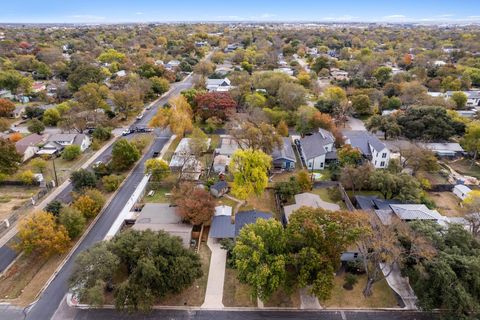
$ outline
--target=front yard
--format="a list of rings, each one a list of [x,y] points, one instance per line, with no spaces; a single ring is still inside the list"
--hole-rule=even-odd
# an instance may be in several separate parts
[[[225,273],[224,287],[223,296],[223,303],[225,307],[257,307],[257,300],[252,298],[249,286],[241,283],[237,278],[237,270],[230,268],[226,268]]]

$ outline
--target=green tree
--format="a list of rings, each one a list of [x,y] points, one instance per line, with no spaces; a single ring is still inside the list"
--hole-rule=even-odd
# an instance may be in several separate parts
[[[451,98],[454,102],[457,109],[462,109],[466,106],[467,100],[467,96],[465,93],[457,91],[452,94]]]
[[[97,180],[95,174],[85,169],[79,169],[79,170],[72,172],[70,179],[72,183],[75,190],[78,191],[83,190],[81,189],[92,187],[92,188],[96,186]]]
[[[161,159],[157,158],[155,159],[148,159],[145,163],[145,173],[151,175],[151,180],[159,182],[168,176],[170,172],[169,166],[167,162]]]
[[[95,128],[92,134],[93,138],[94,138],[101,141],[105,141],[109,140],[112,136],[111,129],[100,126],[99,126]]]
[[[119,175],[111,174],[112,175],[107,175],[103,177],[102,178],[102,184],[104,189],[108,192],[112,192],[118,189],[118,188],[123,180],[123,177]]]
[[[29,132],[33,133],[40,134],[45,130],[45,126],[40,120],[36,119],[33,119],[28,122],[28,126],[27,128]]]
[[[365,125],[368,130],[374,133],[378,131],[384,131],[384,139],[393,138],[397,137],[402,133],[402,128],[397,122],[396,118],[390,115],[388,116],[374,115],[368,119]]]
[[[14,94],[18,93],[18,89],[22,89],[23,93],[28,93],[31,91],[32,79],[24,76],[19,72],[15,70],[6,70],[0,72],[0,88],[10,90]]]
[[[419,182],[413,177],[405,173],[393,173],[386,170],[375,170],[369,179],[370,188],[381,193],[385,199],[393,199],[395,198],[403,201],[418,202],[422,193]]]
[[[281,107],[285,110],[295,110],[302,105],[306,103],[306,96],[307,92],[305,88],[299,84],[286,82],[282,84],[279,88],[278,93],[278,100]]]
[[[117,90],[112,92],[112,100],[114,103],[118,112],[123,115],[123,119],[128,119],[128,116],[132,113],[137,112],[143,105],[143,101],[139,89],[135,87],[131,87],[123,90]]]
[[[301,192],[301,189],[296,177],[292,176],[293,177],[290,177],[288,181],[281,181],[276,183],[274,189],[275,187],[275,192],[279,197],[282,202],[283,203],[287,203],[291,201],[295,195]]]
[[[140,153],[136,147],[126,139],[120,139],[113,144],[112,153],[112,166],[117,170],[125,170],[131,167],[140,157]]]
[[[473,121],[467,125],[466,132],[461,142],[466,151],[473,153],[473,156],[471,164],[473,165],[477,158],[480,151],[480,122],[478,121]]]
[[[256,93],[251,93],[246,95],[245,98],[245,105],[249,108],[264,108],[266,104],[267,100],[264,95],[263,95],[258,92],[254,92]]]
[[[287,241],[283,227],[280,222],[272,219],[268,220],[260,219],[256,223],[246,225],[240,232],[233,250],[233,255],[235,258],[235,265],[238,271],[238,279],[243,283],[250,285],[252,291],[252,295],[266,301],[280,288],[285,285],[287,277],[286,265],[288,261],[287,248]]]
[[[232,194],[241,199],[247,199],[251,194],[261,195],[268,184],[268,171],[271,167],[272,158],[261,151],[248,149],[249,150],[237,150],[232,156],[231,162],[229,166],[231,174],[232,172],[234,179],[232,186]]]
[[[80,87],[86,84],[91,83],[99,83],[105,79],[104,75],[99,68],[92,65],[86,64],[82,64],[75,68],[72,72],[68,77],[68,81],[70,89],[74,92],[78,91]]]
[[[383,85],[390,80],[392,74],[392,70],[390,67],[384,66],[380,66],[382,67],[378,67],[374,72],[374,76],[381,85]]]
[[[45,125],[50,126],[56,126],[59,121],[61,120],[61,116],[59,111],[56,109],[54,108],[46,110],[43,114],[43,118],[42,120]]]
[[[152,86],[152,90],[155,94],[160,95],[164,94],[166,92],[170,89],[170,84],[168,80],[167,79],[155,76],[155,77],[150,78],[150,79]]]
[[[338,158],[341,166],[351,165],[355,165],[359,164],[362,158],[361,152],[356,148],[354,148],[350,145],[347,144],[338,150]]]
[[[60,225],[64,226],[70,238],[73,239],[77,238],[80,235],[84,228],[86,223],[86,220],[83,214],[79,210],[72,207],[64,207],[59,211],[58,221]]]
[[[126,58],[125,54],[121,53],[114,49],[109,49],[99,55],[98,60],[104,63],[123,62]]]
[[[43,209],[47,212],[50,213],[56,217],[60,214],[60,211],[63,207],[63,203],[57,200],[52,200],[54,201],[49,202],[45,208]]]
[[[79,157],[81,153],[81,149],[79,145],[67,145],[62,152],[62,157],[64,160],[71,161]]]
[[[307,172],[309,171],[304,170],[297,172],[297,180],[300,188],[302,192],[306,192],[312,190],[313,184],[313,182],[310,173]]]
[[[8,175],[12,174],[16,172],[20,163],[21,163],[22,159],[21,155],[17,153],[15,145],[13,142],[7,139],[0,138],[0,175]]]
[[[352,106],[356,113],[362,115],[371,114],[370,99],[367,94],[361,94],[359,95],[351,96]]]

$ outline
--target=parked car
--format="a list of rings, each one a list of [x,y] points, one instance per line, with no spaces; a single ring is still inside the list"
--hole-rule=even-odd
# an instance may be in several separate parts
[[[160,152],[158,151],[154,151],[152,155],[152,158],[157,158],[159,156]]]
[[[129,129],[126,129],[122,131],[122,136],[126,136],[132,133],[133,133],[133,131]]]
[[[141,120],[143,118],[144,114],[142,113],[138,115],[137,115],[136,119],[139,120]]]

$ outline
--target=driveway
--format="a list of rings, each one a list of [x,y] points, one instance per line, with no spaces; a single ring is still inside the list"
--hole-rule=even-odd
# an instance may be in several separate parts
[[[223,301],[223,291],[224,283],[227,252],[226,250],[222,249],[220,243],[215,239],[209,237],[207,243],[207,244],[211,251],[211,256],[209,272],[205,298],[202,308],[211,309],[220,309],[224,308]]]
[[[347,124],[350,128],[350,130],[359,131],[367,131],[364,124],[362,120],[352,117],[348,117],[348,121]]]

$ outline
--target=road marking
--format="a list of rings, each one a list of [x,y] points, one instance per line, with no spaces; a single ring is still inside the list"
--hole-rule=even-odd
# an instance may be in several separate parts
[[[342,319],[343,320],[347,320],[346,316],[344,312],[345,311],[340,311],[340,312]]]

